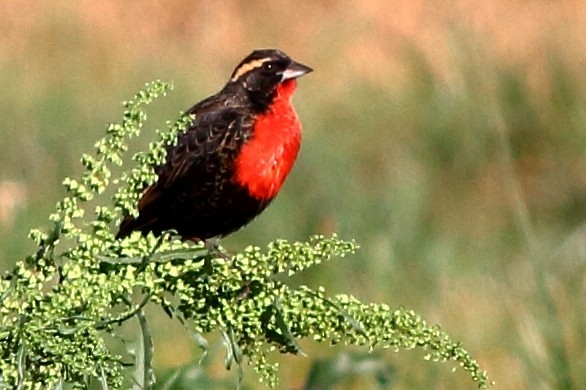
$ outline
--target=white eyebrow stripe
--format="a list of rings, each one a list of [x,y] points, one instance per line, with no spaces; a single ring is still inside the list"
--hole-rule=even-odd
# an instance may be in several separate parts
[[[243,64],[235,71],[234,75],[231,80],[233,82],[237,80],[243,75],[255,69],[260,67],[266,62],[270,61],[272,59],[268,58],[264,58],[262,59],[252,60],[248,62]]]

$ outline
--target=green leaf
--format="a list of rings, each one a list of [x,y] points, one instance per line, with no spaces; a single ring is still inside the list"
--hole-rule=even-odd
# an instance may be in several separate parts
[[[243,380],[242,357],[242,352],[237,342],[235,341],[233,332],[230,328],[226,330],[222,329],[222,338],[224,346],[226,350],[225,367],[229,370],[234,362],[237,364],[238,370],[238,376],[237,389],[240,389]]]
[[[155,382],[154,372],[152,366],[153,356],[154,350],[151,332],[147,319],[142,309],[135,313],[139,324],[140,336],[137,344],[138,348],[135,352],[135,368],[134,377],[135,383],[132,389],[139,390],[151,390]]]

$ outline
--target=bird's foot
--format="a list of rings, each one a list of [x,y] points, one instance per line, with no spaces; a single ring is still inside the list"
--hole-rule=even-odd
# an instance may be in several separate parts
[[[246,281],[242,287],[242,288],[239,294],[236,299],[238,300],[236,301],[241,301],[247,298],[251,295],[252,291],[252,281]]]
[[[220,247],[220,246],[216,241],[212,240],[199,240],[199,242],[203,242],[205,247],[210,255],[216,256],[226,261],[231,261],[232,259],[232,254],[224,249]]]

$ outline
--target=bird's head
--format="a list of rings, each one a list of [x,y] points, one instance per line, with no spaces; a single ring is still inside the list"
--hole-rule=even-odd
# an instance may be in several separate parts
[[[246,91],[249,97],[255,106],[261,110],[267,107],[271,102],[279,86],[286,84],[294,84],[294,80],[312,71],[311,68],[293,60],[283,52],[275,49],[261,49],[254,51],[241,61],[232,73],[228,86]]]

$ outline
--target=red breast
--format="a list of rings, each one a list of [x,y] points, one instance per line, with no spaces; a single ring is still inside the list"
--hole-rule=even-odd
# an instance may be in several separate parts
[[[238,184],[247,188],[250,195],[261,200],[269,200],[276,196],[285,180],[293,165],[299,152],[301,140],[301,126],[296,113],[290,101],[296,87],[296,79],[283,81],[277,88],[275,96],[265,113],[258,115],[255,121],[253,135],[249,142],[243,146],[235,164],[235,179]]]

